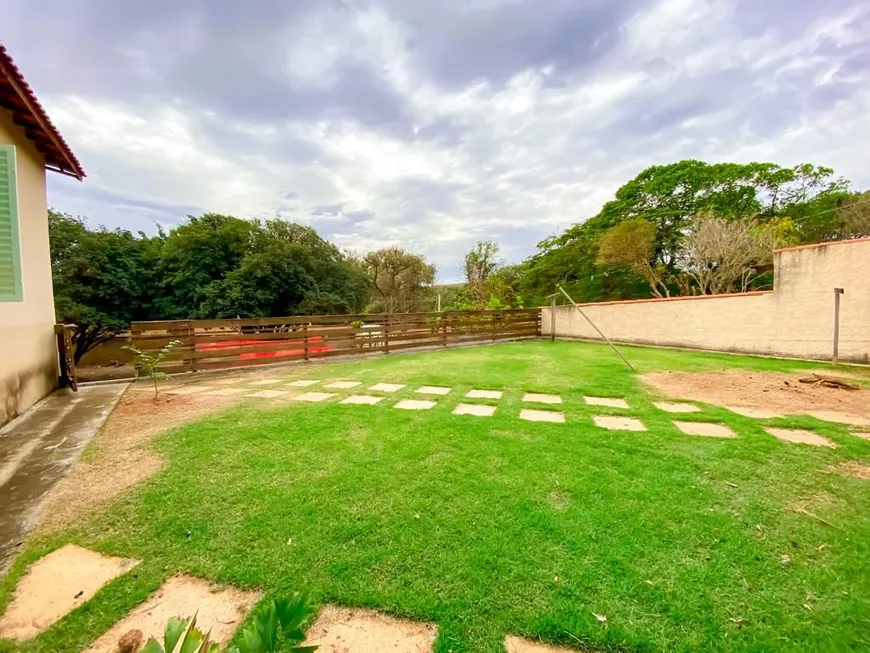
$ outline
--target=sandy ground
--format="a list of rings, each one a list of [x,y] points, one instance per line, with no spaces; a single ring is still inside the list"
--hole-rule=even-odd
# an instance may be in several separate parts
[[[640,379],[663,395],[674,398],[685,399],[726,406],[733,406],[774,412],[784,414],[816,414],[821,419],[859,425],[866,421],[870,425],[870,390],[864,389],[853,391],[801,384],[798,379],[807,374],[787,374],[729,370],[720,372],[704,373],[676,372],[669,371],[644,374]]]
[[[162,393],[155,402],[152,392],[144,383],[131,386],[92,442],[89,449],[67,476],[54,486],[44,504],[43,518],[37,529],[37,533],[62,530],[100,509],[129,489],[158,472],[163,467],[163,459],[148,446],[155,435],[207,415],[224,409],[240,401],[241,397],[203,396],[175,396]]]
[[[12,601],[0,619],[0,637],[18,639],[31,638],[57,621],[93,597],[105,584],[135,567],[139,561],[107,556],[73,545],[66,545],[35,562],[18,584]]]
[[[534,642],[515,636],[508,635],[505,639],[505,648],[508,653],[581,653],[574,649],[558,648],[543,644]]]
[[[429,624],[404,621],[368,610],[327,606],[322,607],[316,620],[308,630],[305,645],[318,645],[318,653],[352,653],[358,651],[409,653],[429,653],[432,649],[437,633],[436,626]]]
[[[257,592],[247,592],[232,587],[214,588],[207,581],[187,576],[176,576],[168,581],[143,604],[134,609],[88,648],[86,653],[117,653],[119,640],[131,630],[140,630],[144,640],[154,636],[160,643],[168,619],[172,617],[190,618],[196,614],[196,627],[205,632],[210,632],[211,640],[224,645],[232,636],[251,608],[262,595]]]

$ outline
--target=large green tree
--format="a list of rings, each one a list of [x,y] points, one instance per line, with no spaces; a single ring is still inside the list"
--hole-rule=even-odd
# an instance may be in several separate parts
[[[50,246],[56,317],[59,322],[75,324],[76,328],[73,336],[76,363],[91,348],[127,329],[131,320],[148,318],[151,301],[149,290],[153,285],[151,268],[146,259],[147,240],[123,230],[89,229],[83,219],[49,209],[48,215]]]

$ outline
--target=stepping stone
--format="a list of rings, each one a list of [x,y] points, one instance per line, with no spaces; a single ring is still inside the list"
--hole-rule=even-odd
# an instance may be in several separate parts
[[[144,602],[131,611],[88,648],[85,653],[116,653],[118,649],[118,640],[132,629],[139,629],[146,639],[153,637],[162,643],[164,629],[169,618],[174,617],[190,618],[196,615],[197,627],[210,634],[212,640],[223,646],[227,643],[253,606],[263,595],[259,592],[245,591],[232,587],[216,588],[204,580],[188,576],[177,576],[170,579]]]
[[[437,627],[431,624],[411,622],[390,617],[371,610],[324,605],[321,609],[316,619],[306,632],[305,646],[318,646],[317,653],[346,653],[355,651],[409,653],[427,653],[432,651],[437,634]]]
[[[216,385],[231,385],[237,383],[243,379],[235,377],[233,378],[228,378],[213,380],[210,381],[211,384]]]
[[[860,417],[846,414],[836,411],[815,411],[806,413],[822,421],[861,427],[870,426],[870,419]]]
[[[621,408],[626,409],[630,407],[624,399],[616,398],[585,396],[584,399],[586,404],[590,405],[605,406],[615,408]]]
[[[561,404],[562,400],[559,395],[535,393],[526,393],[523,397],[522,401],[527,402],[550,404]]]
[[[285,391],[271,390],[264,390],[253,393],[247,394],[246,393],[245,397],[265,398],[275,398],[287,394]]]
[[[249,382],[249,385],[258,386],[269,385],[279,383],[285,379],[277,378],[266,378],[268,379],[263,379]]]
[[[535,642],[530,641],[520,637],[509,635],[504,640],[506,653],[581,653],[575,649],[559,648]]]
[[[384,392],[390,393],[395,392],[405,387],[405,384],[379,383],[375,385],[370,387],[369,390],[373,391]]]
[[[380,402],[384,398],[382,397],[366,395],[353,395],[346,398],[339,403],[344,404],[374,405]]]
[[[213,390],[202,393],[202,395],[213,396],[229,396],[236,395],[248,392],[248,389],[244,388],[222,388]]]
[[[287,387],[308,387],[316,384],[320,382],[319,380],[301,379],[303,380],[297,380],[290,383],[286,384]]]
[[[645,425],[638,419],[627,417],[604,416],[598,415],[593,417],[593,421],[598,426],[610,430],[635,431],[647,431]]]
[[[468,398],[489,399],[500,399],[502,396],[502,391],[484,390],[479,390],[473,389],[468,392],[465,396]]]
[[[701,436],[719,438],[736,438],[737,436],[730,428],[722,424],[703,422],[692,422],[674,421],[673,424],[682,432],[689,435]]]
[[[865,440],[870,440],[870,432],[854,432],[853,435]]]
[[[314,392],[310,392],[308,393],[303,393],[293,398],[298,401],[309,402],[320,402],[336,396],[332,393]]]
[[[428,386],[423,386],[414,391],[419,394],[438,395],[447,395],[452,389],[448,387]]]
[[[765,427],[765,431],[777,438],[781,440],[793,443],[809,444],[816,446],[824,446],[832,448],[836,448],[836,444],[828,439],[823,437],[812,431],[800,429],[791,429],[771,427]]]
[[[361,382],[353,381],[336,381],[326,385],[325,388],[336,389],[346,389],[353,388],[357,386],[361,385]]]
[[[163,391],[167,394],[176,395],[191,395],[200,393],[214,389],[208,386],[188,385],[172,388],[170,388]]]
[[[685,413],[700,412],[701,408],[693,404],[676,402],[653,402],[653,405],[661,410],[671,413]]]
[[[430,409],[436,405],[437,402],[425,400],[416,400],[407,399],[397,402],[394,406],[394,408],[409,410],[426,410]]]
[[[752,408],[733,406],[724,406],[728,410],[742,416],[757,419],[770,419],[783,417],[783,415],[770,410],[764,409]]]
[[[484,417],[489,417],[493,415],[497,407],[491,406],[461,403],[451,412],[455,415],[470,415]]]
[[[35,636],[90,599],[106,584],[134,568],[140,561],[107,556],[70,544],[49,554],[32,564],[17,586],[11,602],[0,619],[0,638],[25,639]]]
[[[545,410],[521,409],[520,414],[520,419],[536,422],[565,423],[565,418],[563,412]]]

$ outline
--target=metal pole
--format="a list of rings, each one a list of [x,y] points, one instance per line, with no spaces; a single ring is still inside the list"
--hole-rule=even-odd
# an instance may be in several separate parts
[[[838,364],[839,333],[840,298],[840,296],[845,293],[843,288],[834,288],[834,324],[833,345],[832,364]]]
[[[438,294],[437,297],[437,312],[441,312],[441,294]]]
[[[568,294],[560,285],[557,285],[558,290],[563,294],[586,320],[614,351],[632,371],[637,371],[630,363],[619,351],[609,339],[592,321],[580,308]]]
[[[551,298],[551,342],[555,342],[556,326],[556,296],[554,293]]]

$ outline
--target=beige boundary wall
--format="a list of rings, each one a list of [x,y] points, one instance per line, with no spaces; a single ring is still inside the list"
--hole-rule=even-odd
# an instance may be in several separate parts
[[[58,371],[57,350],[54,329],[55,322],[46,202],[46,177],[44,160],[20,127],[14,124],[8,111],[0,108],[0,143],[15,145],[17,163],[18,221],[22,271],[23,300],[13,302],[0,302],[0,425],[22,413],[33,404],[51,392],[57,385]]]
[[[844,288],[841,298],[839,351],[841,360],[860,363],[870,363],[870,242],[870,238],[778,250],[775,255],[775,290],[769,291],[722,295],[580,304],[584,311],[608,337],[617,342],[679,347],[813,359],[828,359],[832,356],[833,333],[834,287]],[[577,311],[569,305],[556,307],[555,337],[601,339]],[[552,334],[552,310],[545,306],[542,310],[542,334]]]

